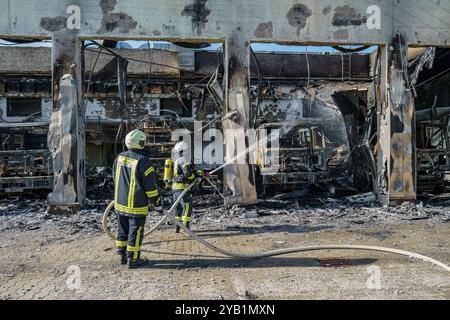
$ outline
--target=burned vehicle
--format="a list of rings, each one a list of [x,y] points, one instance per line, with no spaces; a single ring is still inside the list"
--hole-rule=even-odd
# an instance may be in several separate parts
[[[450,175],[450,147],[449,130],[450,108],[434,108],[421,110],[416,112],[417,124],[417,158],[418,170],[417,177],[418,193],[426,193],[439,194],[449,191],[450,183],[449,179]]]
[[[41,192],[45,193],[53,189],[53,176],[52,157],[50,151],[46,148],[46,129],[35,125],[32,127],[19,123],[13,128],[5,128],[0,125],[0,135],[2,142],[0,153],[0,192],[6,194],[13,194],[25,192],[32,192],[37,193]]]
[[[257,165],[257,170],[261,184],[260,186],[262,194],[285,191],[292,191],[309,184],[318,182],[327,179],[329,175],[327,168],[326,149],[327,149],[325,136],[318,126],[320,119],[305,119],[297,121],[289,122],[268,123],[261,125],[257,131],[259,146],[256,153]],[[279,138],[276,146],[270,143],[263,143],[266,139],[262,136],[266,131],[268,135],[274,134],[275,129]]]

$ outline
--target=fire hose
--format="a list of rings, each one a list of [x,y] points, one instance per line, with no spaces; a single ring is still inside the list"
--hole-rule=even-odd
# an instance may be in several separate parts
[[[150,230],[146,234],[146,235],[150,234],[159,228],[163,224],[166,219],[172,220],[174,224],[178,226],[188,235],[208,248],[225,256],[242,259],[252,259],[277,256],[294,253],[310,251],[329,250],[359,250],[385,252],[401,255],[431,263],[443,268],[450,273],[450,267],[443,263],[432,258],[423,255],[408,251],[384,247],[360,245],[341,245],[337,244],[308,246],[289,248],[270,251],[259,253],[236,253],[218,247],[209,242],[197,235],[192,231],[184,226],[173,214],[173,212],[186,193],[194,187],[196,183],[194,182],[186,188],[168,211],[164,211],[164,217]],[[113,201],[107,208],[105,212],[104,217],[108,215],[114,204]]]

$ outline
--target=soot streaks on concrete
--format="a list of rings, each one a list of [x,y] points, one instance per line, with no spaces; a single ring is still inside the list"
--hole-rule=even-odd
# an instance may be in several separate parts
[[[308,18],[312,15],[312,11],[306,6],[303,4],[295,4],[289,11],[287,15],[287,18],[290,25],[296,28],[297,28],[297,36],[299,36],[300,31],[306,27]]]
[[[59,16],[53,18],[47,17],[43,17],[41,20],[40,24],[42,28],[50,32],[54,32],[59,31],[65,28],[67,23],[67,18],[65,17]]]
[[[102,23],[100,29],[96,32],[99,34],[110,33],[115,31],[119,31],[121,33],[128,33],[134,30],[138,27],[138,23],[130,16],[126,13],[122,12],[115,12],[118,2],[118,0],[100,0],[99,3],[103,13]]]
[[[272,38],[273,36],[273,25],[271,21],[268,22],[259,24],[255,31],[255,36],[259,38]]]
[[[333,17],[332,22],[333,26],[339,26],[337,27],[348,26],[359,26],[367,22],[367,17],[361,15],[356,9],[351,7],[347,5],[339,7],[335,8],[335,13]]]
[[[211,11],[206,5],[208,0],[195,0],[192,4],[186,5],[181,13],[182,16],[192,17],[191,18],[193,32],[197,32],[197,35],[201,35],[203,30],[205,29],[208,22]]]

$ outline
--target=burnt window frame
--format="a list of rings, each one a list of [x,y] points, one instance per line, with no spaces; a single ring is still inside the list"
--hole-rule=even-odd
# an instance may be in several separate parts
[[[6,102],[6,117],[12,118],[23,117],[30,117],[28,116],[34,115],[38,117],[42,117],[42,98],[26,97],[7,97]],[[14,111],[14,109],[17,109],[17,105],[15,108],[12,104],[18,102],[22,104],[27,103],[25,102],[29,101],[34,104],[32,111],[28,113],[23,111],[21,112]]]

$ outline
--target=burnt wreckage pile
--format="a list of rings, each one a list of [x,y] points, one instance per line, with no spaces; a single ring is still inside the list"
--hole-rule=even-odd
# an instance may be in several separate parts
[[[377,172],[378,135],[376,90],[380,80],[380,51],[350,51],[337,47],[336,53],[284,53],[252,52],[250,68],[250,104],[247,116],[258,148],[253,151],[256,184],[259,197],[272,196],[280,199],[305,197],[313,194],[326,197],[342,197],[377,191],[383,172]],[[226,115],[223,52],[174,45],[166,49],[117,49],[114,41],[99,43],[86,41],[83,47],[85,71],[84,84],[86,139],[85,159],[88,197],[110,197],[112,184],[110,167],[116,155],[124,149],[123,138],[127,132],[138,127],[148,134],[147,151],[162,178],[165,159],[170,158],[172,148],[179,137],[173,132],[182,132],[195,146],[202,145],[202,149],[192,152],[193,161],[204,170],[212,170],[221,165],[204,159],[204,154],[213,152],[212,157],[223,158],[224,151],[211,146],[224,130],[223,119]],[[0,61],[0,193],[8,195],[23,193],[48,193],[54,186],[52,146],[47,143],[52,113],[50,48],[16,47],[0,47],[1,56],[6,57]],[[450,114],[449,85],[449,50],[431,48],[427,49],[408,49],[408,69],[416,103],[417,190],[429,198],[447,192],[450,169],[448,123]],[[206,189],[227,196],[229,192],[222,174],[213,176],[213,184],[204,183]],[[276,130],[279,134],[279,145],[262,144],[264,131],[267,135]],[[280,158],[275,171],[269,160],[275,154]]]

